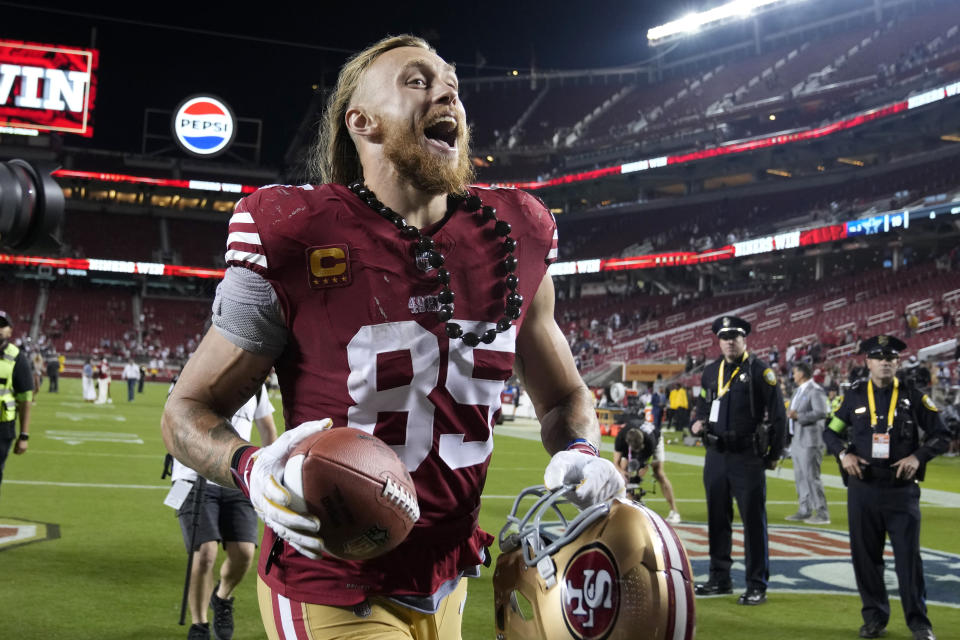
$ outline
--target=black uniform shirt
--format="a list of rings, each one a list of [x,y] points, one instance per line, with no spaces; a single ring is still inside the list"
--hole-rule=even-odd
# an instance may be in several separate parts
[[[888,429],[887,420],[894,385],[873,389],[877,424],[872,428],[868,396],[868,382],[860,381],[851,387],[824,433],[824,439],[828,451],[836,456],[843,448],[861,457],[877,467],[885,467],[912,454],[916,456],[922,465],[916,476],[921,480],[925,462],[947,450],[951,434],[942,421],[934,403],[923,393],[912,385],[900,382],[892,427]],[[874,433],[889,433],[889,458],[872,458]],[[921,446],[919,429],[927,436]]]
[[[13,372],[13,393],[20,394],[25,392],[34,390],[33,383],[32,368],[28,360],[24,351],[20,350],[16,359]]]
[[[770,459],[778,459],[782,451],[786,421],[785,409],[776,375],[762,360],[750,357],[745,352],[743,361],[730,365],[721,358],[707,365],[703,372],[701,380],[702,390],[696,404],[696,418],[707,424],[709,420],[711,403],[719,396],[718,389],[728,383],[735,370],[737,375],[730,381],[729,389],[720,399],[719,415],[716,423],[709,423],[709,431],[719,434],[732,430],[740,437],[749,437],[756,433],[761,423],[766,419],[770,425],[770,447],[768,455]],[[717,386],[721,363],[723,363],[723,381]]]

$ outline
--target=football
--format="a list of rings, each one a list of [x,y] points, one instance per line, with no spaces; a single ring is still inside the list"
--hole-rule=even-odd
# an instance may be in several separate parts
[[[301,442],[292,453],[285,467],[283,482],[293,496],[291,507],[295,510],[308,512],[318,517],[321,524],[319,533],[327,550],[334,556],[349,560],[368,560],[392,550],[405,539],[419,518],[419,509],[414,483],[404,464],[391,448],[378,438],[358,429],[343,427],[319,432]]]

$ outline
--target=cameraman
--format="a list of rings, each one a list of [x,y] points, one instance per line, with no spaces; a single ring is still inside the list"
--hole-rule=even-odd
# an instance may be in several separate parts
[[[615,439],[613,462],[623,475],[627,485],[640,483],[649,461],[656,480],[662,486],[664,496],[670,508],[666,521],[671,524],[680,524],[681,517],[676,508],[672,486],[664,470],[665,453],[661,432],[653,423],[647,422],[639,415],[634,414],[629,418]]]

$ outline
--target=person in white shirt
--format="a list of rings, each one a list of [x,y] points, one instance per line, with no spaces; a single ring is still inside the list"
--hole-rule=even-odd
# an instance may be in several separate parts
[[[208,606],[214,609],[213,631],[217,638],[231,638],[233,631],[233,592],[252,565],[258,535],[257,516],[250,501],[235,487],[223,487],[210,481],[204,481],[195,538],[194,524],[197,490],[196,485],[178,512],[185,545],[188,549],[193,541],[193,559],[188,590],[188,600],[192,621],[187,640],[210,638],[210,626],[208,620]],[[276,427],[272,416],[274,409],[265,386],[231,417],[231,424],[241,438],[249,441],[255,423],[264,447],[277,439]],[[171,481],[184,480],[196,484],[198,477],[196,472],[174,459]],[[215,586],[213,577],[218,551],[218,543],[222,543],[227,555],[220,567],[219,580]]]
[[[830,410],[826,392],[813,379],[810,365],[804,362],[795,362],[792,369],[793,378],[798,387],[791,398],[788,414],[791,437],[790,454],[792,459],[799,506],[797,513],[785,517],[789,521],[801,521],[811,524],[830,524],[830,519],[823,484],[820,474],[824,448],[823,433]]]
[[[112,403],[109,390],[111,378],[110,366],[106,358],[103,358],[97,370],[97,374],[98,396],[95,404],[99,404]]]
[[[131,358],[125,366],[122,373],[122,378],[127,382],[128,394],[128,401],[133,401],[135,396],[137,382],[139,381],[140,375],[140,368]]]

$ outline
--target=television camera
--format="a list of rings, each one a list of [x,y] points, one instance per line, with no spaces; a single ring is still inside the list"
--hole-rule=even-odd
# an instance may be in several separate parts
[[[62,189],[52,177],[50,170],[36,167],[21,159],[0,161],[0,249],[15,250],[27,249],[49,239],[64,218],[65,200]]]

